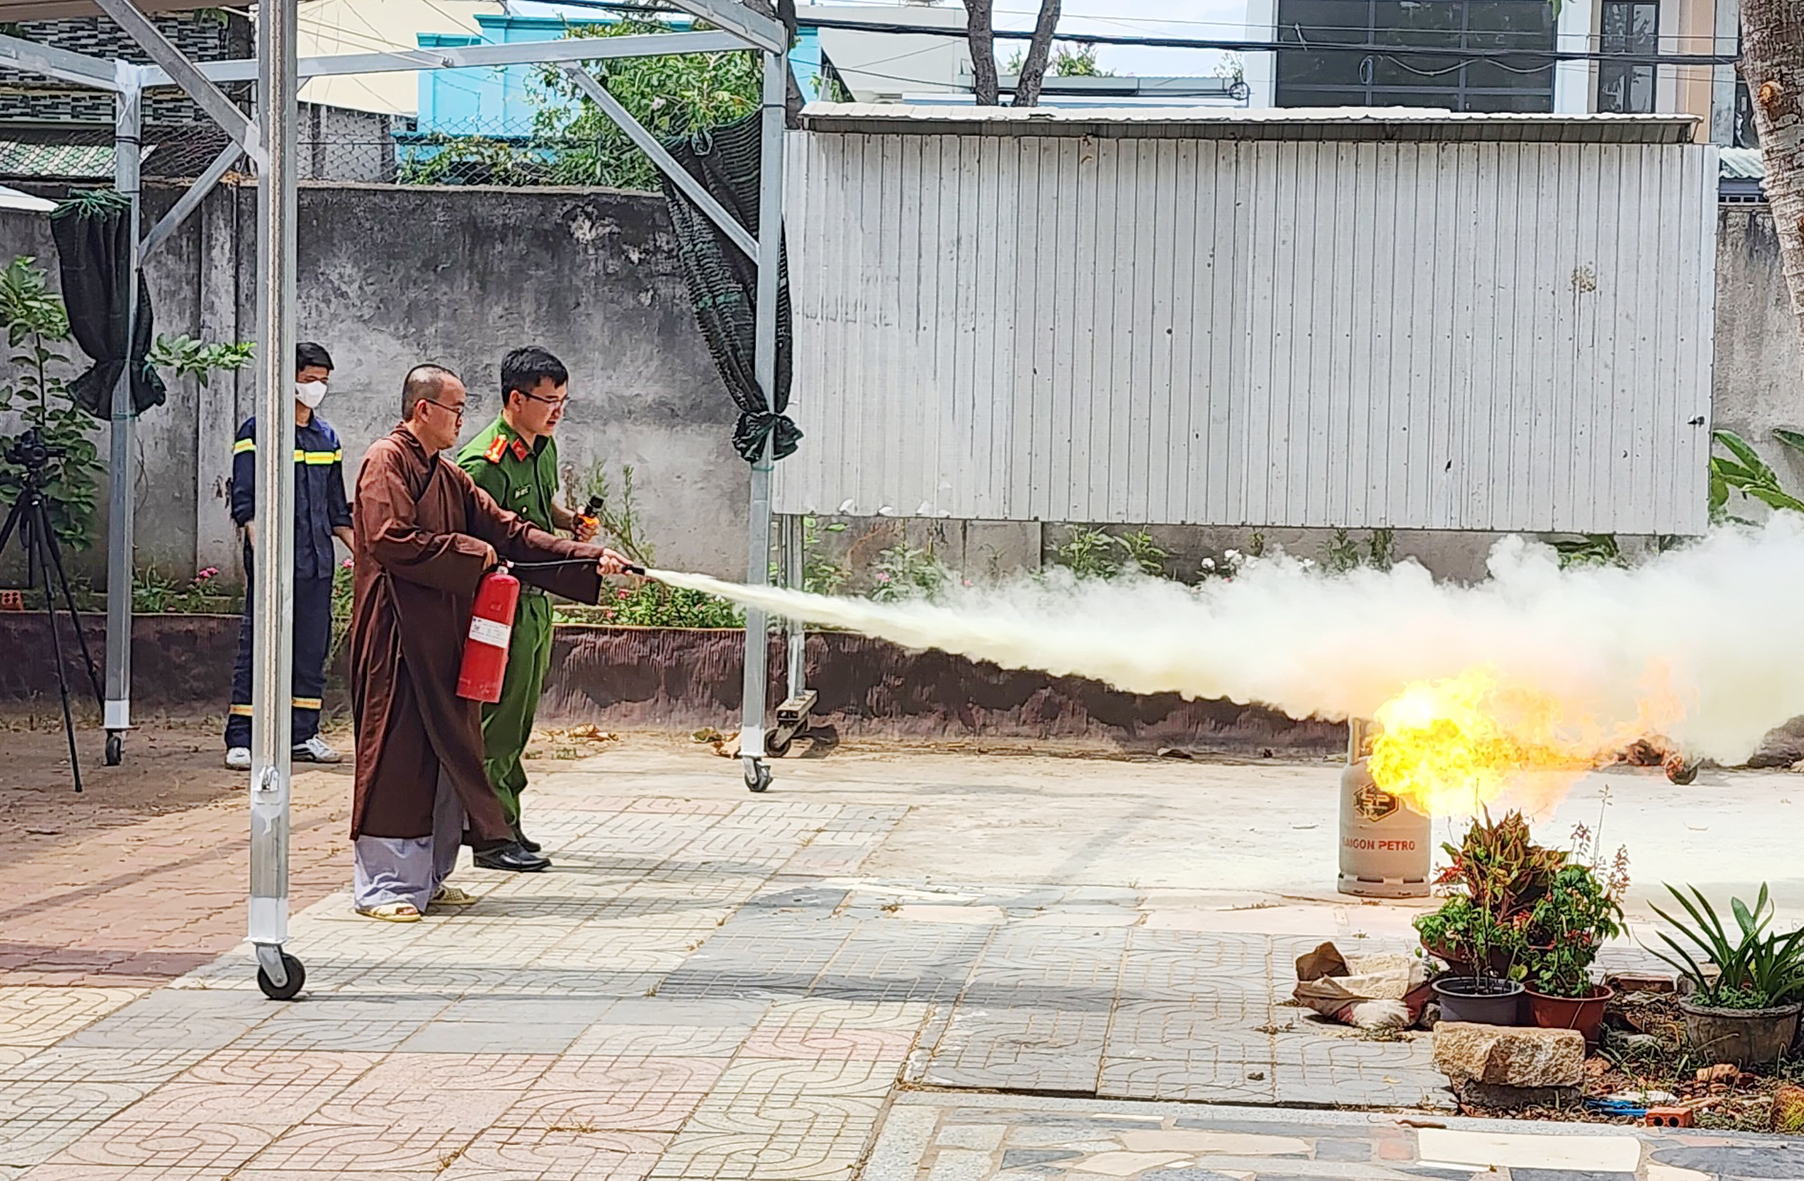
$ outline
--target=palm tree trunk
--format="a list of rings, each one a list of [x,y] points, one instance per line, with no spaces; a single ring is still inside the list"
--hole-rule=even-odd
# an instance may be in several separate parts
[[[1804,332],[1804,5],[1797,0],[1740,0],[1743,35],[1741,70],[1751,93],[1765,167],[1764,190],[1772,210],[1781,251],[1781,259],[1795,316]]]

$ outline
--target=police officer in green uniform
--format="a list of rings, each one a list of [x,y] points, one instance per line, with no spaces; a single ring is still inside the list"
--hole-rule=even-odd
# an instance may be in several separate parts
[[[458,464],[501,506],[547,531],[567,531],[586,542],[594,533],[594,525],[556,502],[559,479],[554,433],[567,403],[568,370],[555,356],[540,347],[525,347],[507,353],[500,365],[501,416],[460,451]],[[526,837],[521,826],[520,795],[527,782],[522,757],[530,736],[550,657],[552,633],[552,605],[545,591],[524,585],[513,626],[500,701],[482,707],[485,770],[520,843],[530,852],[540,853],[540,846]],[[509,865],[486,866],[482,851],[474,855],[478,866],[508,869]]]

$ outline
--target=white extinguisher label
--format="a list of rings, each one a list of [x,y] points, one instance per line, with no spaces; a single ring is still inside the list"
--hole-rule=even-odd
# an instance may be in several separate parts
[[[474,615],[471,619],[468,635],[470,640],[504,649],[508,647],[510,636],[510,627],[506,624]]]

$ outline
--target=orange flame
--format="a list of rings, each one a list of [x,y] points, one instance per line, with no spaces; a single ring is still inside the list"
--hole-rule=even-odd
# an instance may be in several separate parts
[[[1374,712],[1377,728],[1367,766],[1376,784],[1428,815],[1470,816],[1506,797],[1529,813],[1554,805],[1585,772],[1613,760],[1623,741],[1605,737],[1589,719],[1572,717],[1568,706],[1550,692],[1500,685],[1489,671],[1473,670],[1451,679],[1413,684]]]

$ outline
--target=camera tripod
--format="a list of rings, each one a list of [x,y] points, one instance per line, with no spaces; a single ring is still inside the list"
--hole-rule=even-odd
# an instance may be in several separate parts
[[[35,427],[7,449],[5,459],[23,469],[21,489],[0,530],[0,554],[16,532],[25,551],[28,584],[34,573],[41,579],[45,613],[50,632],[75,791],[80,794],[83,788],[76,744],[67,673],[64,664],[57,603],[59,595],[71,622],[98,706],[104,698],[99,669],[91,655],[63,566],[48,510],[48,501],[44,491],[44,467],[55,450],[46,445]]]

